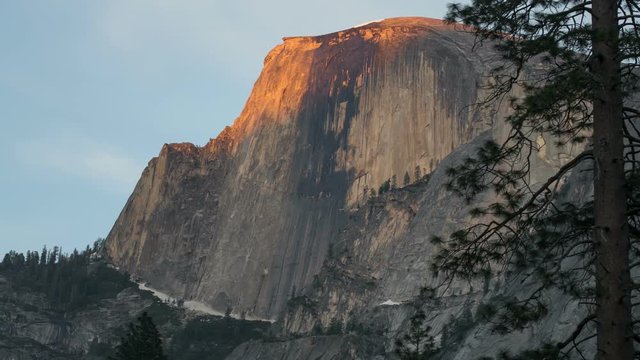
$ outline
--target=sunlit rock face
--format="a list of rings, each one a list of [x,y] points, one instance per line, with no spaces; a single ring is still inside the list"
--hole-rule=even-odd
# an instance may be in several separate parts
[[[117,265],[172,296],[199,300],[217,309],[233,308],[234,313],[274,319],[292,295],[308,287],[324,262],[328,248],[353,211],[363,204],[385,180],[395,178],[399,186],[429,172],[458,146],[471,140],[505,112],[500,108],[483,115],[472,105],[484,96],[478,89],[496,57],[488,46],[472,52],[473,35],[434,19],[398,17],[322,36],[286,38],[267,55],[262,72],[240,116],[216,138],[202,147],[186,144],[167,144],[149,164],[107,238],[108,253]]]

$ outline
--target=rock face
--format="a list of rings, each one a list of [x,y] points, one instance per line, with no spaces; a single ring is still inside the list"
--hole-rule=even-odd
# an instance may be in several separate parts
[[[376,355],[385,349],[380,341],[376,342],[370,339],[365,339],[355,336],[322,336],[320,337],[310,337],[277,342],[269,342],[249,341],[237,347],[234,352],[225,358],[225,360],[268,359],[294,360],[305,359],[376,359]]]
[[[434,278],[430,268],[432,257],[436,250],[430,239],[435,235],[446,235],[473,221],[468,214],[469,206],[464,200],[453,196],[442,189],[448,178],[446,168],[475,153],[477,146],[488,140],[493,133],[488,131],[456,149],[426,178],[417,183],[391,191],[368,201],[366,205],[351,213],[347,223],[331,244],[331,252],[313,283],[298,297],[290,300],[280,322],[284,333],[290,336],[308,336],[320,329],[329,329],[335,323],[341,324],[344,333],[368,335],[384,334],[378,341],[386,342],[386,348],[372,356],[351,356],[344,359],[392,359],[393,341],[409,329],[409,318],[414,314],[420,287],[435,287],[442,279]],[[463,360],[495,356],[503,349],[514,353],[539,346],[541,342],[558,340],[572,332],[584,315],[585,308],[565,294],[551,290],[542,295],[550,302],[549,314],[530,328],[502,335],[493,331],[491,323],[478,320],[478,309],[481,304],[491,304],[497,299],[512,296],[522,298],[532,293],[540,284],[534,279],[526,279],[515,273],[468,282],[456,280],[444,291],[439,291],[434,298],[420,303],[437,342],[444,350],[435,358]],[[565,184],[559,193],[559,201],[588,199],[592,196],[590,172],[578,169],[565,178]],[[555,162],[548,158],[535,156],[533,160],[535,174],[532,178],[553,170]],[[266,343],[253,343],[252,353],[273,352],[273,345]],[[587,342],[583,349],[588,358],[594,353],[593,344]],[[557,161],[564,156],[560,149],[548,149]],[[273,359],[292,355],[288,351],[281,350]],[[230,358],[243,354],[247,349],[237,348]],[[351,344],[353,351],[363,351],[357,344]],[[443,341],[445,332],[449,334],[449,341]],[[332,359],[329,355],[318,359]]]
[[[107,239],[107,252],[117,265],[172,296],[202,302],[221,311],[231,308],[235,314],[278,320],[271,331],[279,337],[277,342],[253,341],[236,348],[229,359],[384,359],[393,351],[393,341],[407,326],[420,287],[438,283],[430,274],[433,235],[447,235],[470,221],[468,204],[445,191],[446,168],[471,155],[487,139],[504,140],[509,130],[502,121],[509,111],[505,100],[491,108],[474,106],[486,97],[482,89],[499,58],[489,45],[472,50],[475,36],[458,27],[423,18],[390,19],[322,36],[287,38],[266,56],[264,68],[240,117],[217,137],[201,148],[190,144],[165,145],[157,158],[150,162]],[[502,347],[516,352],[566,335],[580,319],[583,309],[566,296],[552,291],[545,294],[551,301],[548,317],[530,329],[502,336],[492,332],[490,326],[472,320],[478,305],[502,297],[527,295],[536,285],[514,274],[476,282],[455,282],[424,309],[437,338],[441,340],[446,330],[450,336],[441,358],[456,359],[495,355]],[[537,140],[538,150],[530,155],[532,187],[545,179],[581,149],[555,146],[541,135]],[[578,170],[564,178],[559,197],[586,199],[591,197],[590,176]],[[381,195],[376,193],[387,180],[392,190]],[[524,74],[528,77],[540,71],[534,63]],[[510,95],[521,96],[516,87]],[[322,331],[333,336],[317,337]],[[349,336],[334,335],[345,331]]]
[[[116,347],[127,333],[128,324],[145,312],[152,318],[161,336],[165,354],[171,360],[222,359],[242,343],[254,339],[261,339],[272,324],[265,322],[239,320],[205,314],[177,304],[170,305],[127,279],[106,264],[99,257],[84,258],[84,264],[74,258],[73,272],[63,271],[57,265],[41,264],[0,266],[0,360],[62,359],[103,360],[113,355]],[[43,288],[42,284],[48,282],[35,279],[53,279],[58,276],[58,284],[75,280],[70,279],[76,277],[75,284],[91,287],[79,301],[61,302],[57,291]],[[77,282],[77,273],[91,274],[91,281]],[[69,262],[64,266],[69,269]]]
[[[152,304],[152,299],[140,297],[140,292],[133,288],[124,289],[115,297],[101,300],[81,309],[65,312],[53,308],[43,292],[23,289],[17,291],[11,285],[11,280],[0,273],[0,358],[11,360],[44,359],[85,359],[92,360],[105,358],[87,353],[92,343],[99,341],[117,343],[119,336],[114,333],[113,329],[124,327],[137,314]],[[108,348],[115,346],[109,343]]]
[[[231,307],[235,313],[275,319],[292,295],[308,287],[326,259],[329,245],[346,222],[350,212],[362,205],[388,179],[400,185],[429,173],[460,144],[466,143],[493,124],[493,118],[504,113],[502,109],[484,115],[471,105],[483,97],[478,89],[495,56],[487,46],[480,52],[471,52],[474,36],[438,20],[419,18],[394,18],[322,36],[286,38],[266,56],[262,72],[238,120],[203,147],[186,144],[166,144],[158,156],[151,160],[106,240],[108,252],[115,264],[174,296],[201,301],[221,310]],[[386,228],[386,232],[403,231],[405,224],[397,224],[398,228]],[[383,233],[384,241],[393,241]]]

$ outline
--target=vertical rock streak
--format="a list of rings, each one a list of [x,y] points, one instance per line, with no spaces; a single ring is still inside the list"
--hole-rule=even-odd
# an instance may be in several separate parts
[[[295,290],[307,287],[322,265],[330,242],[345,221],[350,211],[360,206],[381,183],[395,176],[399,186],[406,172],[415,181],[415,173],[427,174],[456,147],[484,129],[475,111],[467,106],[477,100],[477,87],[485,70],[480,55],[459,50],[472,43],[473,37],[430,19],[400,17],[324,36],[287,38],[267,55],[263,70],[241,114],[232,125],[202,148],[187,144],[165,145],[157,158],[151,160],[108,237],[108,252],[116,264],[160,289],[177,297],[199,300],[223,311],[226,307],[264,317],[275,317]]]

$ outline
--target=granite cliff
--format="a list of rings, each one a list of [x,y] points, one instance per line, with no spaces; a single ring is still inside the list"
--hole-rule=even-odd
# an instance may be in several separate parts
[[[472,53],[473,36],[436,20],[420,18],[403,18],[387,20],[323,36],[286,38],[266,56],[263,70],[240,116],[217,137],[202,147],[186,144],[168,144],[148,165],[108,237],[108,252],[116,264],[162,290],[181,297],[200,300],[222,310],[231,307],[236,311],[267,318],[275,318],[294,290],[308,287],[325,259],[329,243],[351,210],[364,202],[386,180],[395,177],[400,184],[407,173],[410,178],[431,172],[439,161],[459,145],[467,142],[485,128],[487,121],[469,106],[478,100],[478,86],[483,80],[488,54]]]
[[[242,342],[263,337],[264,332],[271,324],[264,322],[236,320],[193,311],[176,303],[166,302],[156,297],[152,292],[140,288],[125,275],[115,270],[94,252],[90,257],[84,252],[71,260],[67,258],[56,263],[38,264],[15,261],[3,261],[0,265],[0,359],[7,360],[47,359],[102,360],[114,354],[115,347],[126,333],[127,325],[145,312],[152,317],[162,337],[165,352],[171,360],[222,359]]]
[[[466,203],[444,192],[445,168],[473,152],[474,147],[490,137],[500,139],[508,132],[501,119],[509,112],[506,102],[489,109],[473,106],[486,96],[482,88],[499,58],[489,46],[473,49],[474,36],[460,27],[425,18],[393,18],[322,36],[286,38],[266,56],[263,70],[240,116],[217,137],[201,147],[190,144],[167,144],[149,164],[107,238],[107,253],[117,266],[172,296],[202,302],[220,311],[231,308],[234,314],[274,320],[282,338],[295,337],[284,343],[246,343],[229,356],[233,359],[266,358],[373,358],[389,352],[391,340],[404,325],[419,287],[430,284],[429,269],[432,236],[445,234],[468,220]],[[477,323],[466,331],[448,358],[465,359],[471,353],[491,354],[506,344],[517,349],[560,334],[576,320],[576,305],[558,294],[555,320],[544,322],[531,332],[499,338]],[[444,323],[497,294],[524,291],[531,285],[503,277],[481,284],[455,283],[432,310],[435,331],[441,331]],[[540,152],[533,156],[533,184],[569,159],[575,150],[556,148],[539,138]],[[356,338],[325,338],[318,341],[306,338],[336,322],[356,331]],[[572,196],[588,195],[587,181],[577,180],[564,190]],[[375,193],[387,179],[395,189],[381,195]]]

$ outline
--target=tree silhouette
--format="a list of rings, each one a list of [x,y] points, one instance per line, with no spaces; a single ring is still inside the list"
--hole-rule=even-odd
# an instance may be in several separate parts
[[[410,184],[411,182],[410,176],[408,172],[405,172],[403,180],[403,185],[406,186]]]
[[[130,323],[127,335],[121,338],[121,342],[116,348],[115,355],[109,358],[111,360],[167,360],[163,352],[161,337],[150,316],[145,311],[137,320],[137,324]]]
[[[399,356],[401,360],[423,360],[430,359],[437,351],[434,338],[431,334],[431,327],[425,324],[426,316],[422,310],[418,310],[411,318],[409,331],[395,341],[395,353]]]
[[[433,269],[450,280],[454,278],[481,278],[501,268],[538,280],[538,286],[521,297],[503,301],[496,313],[499,329],[510,331],[522,329],[546,314],[548,305],[545,291],[554,287],[573,297],[582,304],[585,316],[565,339],[522,354],[515,358],[581,357],[580,345],[596,337],[597,360],[630,360],[633,356],[633,331],[632,296],[637,297],[640,286],[630,279],[631,259],[640,255],[640,150],[639,111],[633,98],[638,92],[638,66],[640,62],[640,3],[635,0],[554,0],[473,0],[470,5],[450,4],[448,20],[466,24],[465,30],[475,33],[479,44],[488,41],[495,45],[504,60],[491,71],[490,94],[482,106],[504,100],[510,101],[513,112],[506,120],[511,129],[506,141],[486,141],[476,154],[449,170],[449,188],[470,202],[480,193],[491,190],[499,199],[487,206],[472,209],[472,215],[485,219],[470,227],[453,232],[447,240],[435,238],[442,246]],[[585,149],[572,159],[565,159],[554,174],[535,184],[531,179],[531,161],[542,149],[544,143]],[[569,174],[592,174],[593,196],[571,196],[563,192],[563,183]],[[525,97],[510,99],[513,88],[523,89]]]
[[[389,179],[387,180],[381,184],[378,190],[378,194],[381,195],[387,192],[391,189],[391,180]]]

